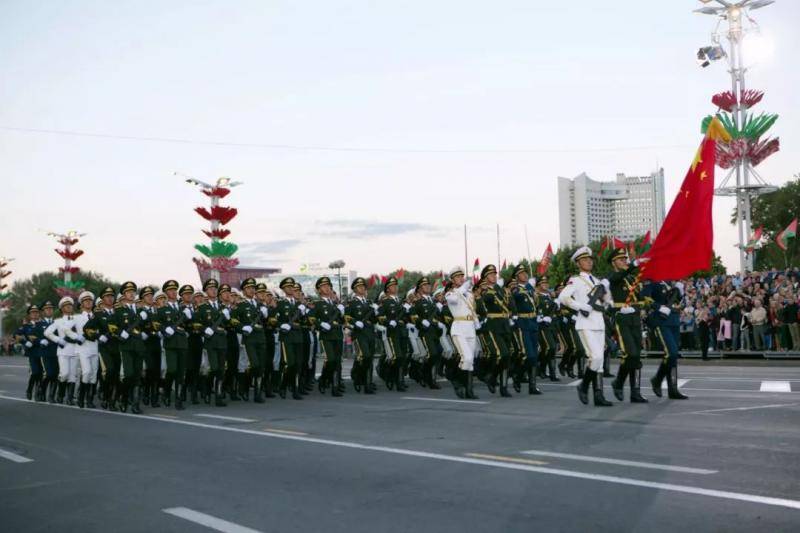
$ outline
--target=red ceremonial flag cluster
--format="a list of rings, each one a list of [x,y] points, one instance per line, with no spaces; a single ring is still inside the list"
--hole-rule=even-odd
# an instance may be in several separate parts
[[[211,231],[207,230],[202,230],[204,234],[210,238],[224,239],[230,235],[231,231],[223,228],[219,228]]]
[[[552,259],[553,253],[551,243],[548,243],[541,260],[537,267],[537,275],[541,276],[546,273],[550,265]]]
[[[660,231],[650,250],[643,255],[650,260],[642,267],[641,278],[656,281],[681,279],[699,270],[709,270],[712,264],[713,248],[712,204],[714,188],[714,178],[716,147],[717,140],[730,140],[730,137],[718,119],[714,118],[711,122],[677,195],[667,215]]]
[[[203,207],[199,207],[195,208],[195,211],[206,220],[219,222],[220,225],[225,225],[229,222],[236,216],[238,212],[236,208],[221,206],[213,206],[210,210]]]
[[[63,259],[67,260],[74,261],[85,253],[81,250],[68,250],[54,249]]]

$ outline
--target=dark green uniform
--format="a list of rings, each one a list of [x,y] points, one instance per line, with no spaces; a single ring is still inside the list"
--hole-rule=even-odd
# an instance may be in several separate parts
[[[122,410],[127,410],[127,404],[131,404],[132,412],[137,413],[141,411],[139,404],[139,388],[146,350],[143,338],[144,326],[150,315],[143,309],[138,309],[134,304],[124,303],[115,310],[113,319],[115,324],[119,327],[119,347],[124,375],[123,383]]]
[[[230,313],[218,299],[201,304],[195,312],[195,320],[203,326],[204,346],[208,359],[210,368],[213,393],[215,397],[215,405],[220,406],[225,406],[222,389],[228,346],[225,325],[228,320],[225,315]]]
[[[549,371],[549,379],[552,381],[560,381],[556,374],[556,343],[557,323],[559,316],[558,307],[548,291],[543,291],[537,290],[535,295],[538,303],[538,310],[540,319],[539,324],[539,349],[540,365],[544,370]]]
[[[255,299],[251,300],[245,298],[238,305],[231,316],[238,322],[238,331],[242,336],[243,344],[245,348],[249,363],[249,371],[253,380],[254,392],[254,402],[259,403],[265,402],[261,390],[261,382],[263,378],[267,355],[266,348],[266,338],[264,334],[264,329],[258,304]]]
[[[310,314],[311,324],[316,328],[325,356],[322,372],[319,382],[319,388],[322,393],[329,385],[333,396],[341,396],[340,388],[341,382],[341,364],[343,348],[343,328],[344,318],[337,305],[327,298],[323,298],[314,302],[314,307]]]
[[[168,302],[162,307],[158,309],[156,314],[163,340],[163,346],[165,351],[166,369],[163,397],[164,404],[168,406],[171,400],[172,385],[175,384],[175,409],[183,409],[182,399],[185,395],[185,378],[188,348],[188,338],[187,323],[189,319],[184,313],[183,308],[178,301]]]
[[[390,353],[386,354],[380,362],[379,373],[389,389],[396,387],[398,391],[405,391],[406,387],[404,378],[407,355],[408,332],[406,328],[406,312],[402,304],[396,296],[388,296],[382,300],[379,307],[378,318],[379,323],[386,327],[386,333]]]
[[[99,335],[104,337],[107,341],[98,340],[102,381],[102,388],[101,393],[103,399],[101,405],[104,409],[117,410],[117,403],[121,397],[121,390],[119,382],[121,360],[119,348],[119,330],[114,320],[114,310],[109,308],[103,308],[94,314],[98,323]]]
[[[303,313],[294,298],[282,298],[277,303],[275,310],[275,318],[279,333],[279,344],[281,352],[281,364],[285,370],[281,386],[281,396],[285,397],[287,386],[289,387],[295,399],[302,399],[299,388],[299,377],[301,370],[301,366],[304,360],[302,352],[304,332],[302,328]]]
[[[161,340],[159,337],[160,325],[158,322],[156,307],[145,307],[144,310],[148,313],[148,318],[143,325],[147,338],[144,342],[145,346],[145,365],[146,367],[144,389],[144,404],[154,407],[160,407],[159,396],[159,388],[161,373],[161,359],[162,349]]]
[[[355,296],[348,302],[344,319],[347,326],[351,328],[351,334],[355,355],[354,365],[351,374],[353,384],[358,392],[362,386],[365,394],[374,394],[373,381],[373,362],[377,338],[375,329],[376,315],[374,308],[366,297]]]
[[[511,329],[509,321],[511,316],[507,303],[506,292],[504,288],[496,284],[485,290],[481,298],[486,311],[486,320],[484,326],[486,342],[490,357],[494,359],[492,371],[487,384],[493,394],[498,377],[500,378],[500,392],[503,397],[511,396],[507,389],[509,365],[511,354]]]
[[[413,304],[412,311],[419,338],[429,355],[422,366],[422,382],[432,389],[439,389],[435,374],[441,357],[441,344],[439,340],[440,334],[438,310],[432,296],[422,296]]]

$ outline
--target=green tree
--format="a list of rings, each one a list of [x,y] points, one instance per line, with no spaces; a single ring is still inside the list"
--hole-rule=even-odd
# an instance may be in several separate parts
[[[11,332],[22,323],[28,305],[33,303],[40,305],[48,299],[56,306],[60,298],[55,290],[55,281],[62,279],[61,274],[54,272],[41,272],[30,277],[16,282],[11,286],[11,306],[3,321],[3,328],[5,332]],[[110,281],[101,274],[89,271],[81,271],[79,275],[80,280],[85,282],[85,290],[89,290],[97,296],[104,286],[118,287],[119,283]]]
[[[773,242],[776,235],[789,225],[792,220],[800,215],[800,174],[795,174],[796,179],[785,184],[776,191],[756,197],[751,201],[751,212],[752,226],[756,228],[763,225],[767,234],[772,238],[768,244],[756,251],[754,266],[755,270],[763,270],[771,268],[783,268],[800,265],[800,246],[797,238],[788,240],[786,252]],[[734,225],[737,221],[735,208],[730,222]]]

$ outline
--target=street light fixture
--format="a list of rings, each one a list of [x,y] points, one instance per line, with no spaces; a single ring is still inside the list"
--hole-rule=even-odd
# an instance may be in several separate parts
[[[338,294],[339,298],[343,297],[342,296],[342,288],[341,269],[345,267],[345,263],[342,259],[331,262],[329,265],[329,269],[337,269],[337,276],[339,289]]]

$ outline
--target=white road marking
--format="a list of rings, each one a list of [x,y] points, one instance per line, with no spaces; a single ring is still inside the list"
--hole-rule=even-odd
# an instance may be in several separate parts
[[[781,380],[789,382],[800,382],[800,379],[784,378],[747,378],[725,377],[714,377],[692,376],[685,374],[684,375],[687,379],[691,379],[703,381],[730,381],[753,382],[758,382],[760,383],[766,380]]]
[[[644,462],[632,461],[590,456],[572,454],[551,452],[538,450],[529,450],[520,452],[527,455],[531,455],[569,459],[579,461],[603,463],[652,469],[664,470],[687,473],[698,474],[713,474],[719,471],[704,469]]]
[[[6,450],[0,449],[0,457],[16,463],[26,463],[33,462],[33,459],[28,458]]]
[[[572,387],[579,385],[582,381],[581,379],[577,379],[577,380],[571,382],[564,385],[565,386],[574,386]]]
[[[492,403],[487,401],[469,400],[447,399],[430,398],[422,397],[401,397],[405,400],[423,401],[444,402],[455,403],[478,404],[487,404]]]
[[[219,518],[184,507],[162,509],[163,512],[201,525],[214,530],[226,533],[260,533],[260,531],[233,523]]]
[[[199,417],[223,420],[237,422],[254,422],[258,421],[254,419],[228,416],[211,414],[202,413],[194,414],[194,416]]]
[[[791,385],[789,381],[761,381],[760,392],[792,392]]]
[[[679,377],[678,382],[678,386],[679,388],[683,387],[686,383],[690,381],[690,379],[680,379]],[[666,377],[662,382],[662,388],[666,389],[667,388],[667,384]]]
[[[757,406],[747,407],[726,408],[705,410],[688,412],[678,413],[670,413],[675,415],[698,414],[721,412],[732,411],[744,411],[761,409],[785,407],[796,406],[800,405],[799,403],[792,403],[790,404],[774,404]]]
[[[9,365],[2,364],[1,366],[0,364],[0,368],[23,368],[28,369],[31,367],[28,365],[19,365],[7,364]]]
[[[451,462],[500,468],[625,485],[642,487],[668,491],[782,507],[800,510],[800,500],[795,500],[682,485],[654,482],[635,479],[529,465],[508,463],[467,457],[365,444],[312,437],[273,433],[249,429],[209,424],[184,420],[179,420],[101,410],[84,410],[80,412],[129,417],[133,419],[142,419],[166,423],[272,438],[312,443],[344,448],[371,451]],[[0,395],[0,399],[27,403],[31,405],[47,407],[66,407],[60,404],[39,403],[20,398]]]

